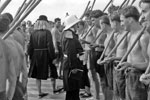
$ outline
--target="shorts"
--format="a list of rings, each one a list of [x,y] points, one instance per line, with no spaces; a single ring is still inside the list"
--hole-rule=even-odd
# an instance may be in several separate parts
[[[114,68],[113,74],[114,82],[113,83],[113,87],[114,95],[121,98],[121,99],[125,99],[125,86],[126,88],[125,84],[126,86],[125,81],[125,75],[124,71],[116,71]],[[114,62],[114,67],[118,66],[117,65],[115,61]]]
[[[93,70],[93,69],[98,73],[99,73],[100,76],[103,76],[105,73],[104,69],[104,65],[101,65],[97,64],[97,61],[100,57],[102,53],[102,52],[95,51],[91,51],[89,52],[90,58],[90,69]]]
[[[146,86],[143,82],[142,84],[139,80],[140,77],[144,72],[140,70],[136,69],[127,69],[126,74],[127,72],[126,79],[126,85],[127,83],[126,88],[126,100],[147,100],[148,95],[147,92],[148,86]]]
[[[104,64],[104,67],[106,79],[106,83],[107,87],[111,90],[113,90],[113,62],[108,63]]]

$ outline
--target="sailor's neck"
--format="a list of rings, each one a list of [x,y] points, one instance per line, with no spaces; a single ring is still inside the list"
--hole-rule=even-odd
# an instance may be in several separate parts
[[[111,34],[113,30],[111,27],[107,27],[107,29],[105,29],[104,33],[109,34]]]
[[[137,34],[136,33],[141,30],[142,27],[139,23],[135,22],[137,23],[133,23],[130,28],[131,30],[129,31],[133,34]]]

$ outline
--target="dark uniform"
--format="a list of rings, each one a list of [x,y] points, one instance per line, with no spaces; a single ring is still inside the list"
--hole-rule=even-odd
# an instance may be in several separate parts
[[[52,38],[50,31],[46,30],[35,30],[31,35],[29,45],[28,52],[31,62],[29,73],[29,77],[30,77],[38,79],[47,79],[48,77],[48,69],[49,65],[50,67],[54,67],[56,66],[52,66],[52,61],[54,60],[55,56],[53,43]]]
[[[79,41],[78,40],[77,36],[73,31],[69,30],[68,29],[65,33],[64,31],[62,38],[63,36],[62,43],[62,48],[64,56],[63,65],[63,76],[64,88],[66,92],[66,100],[80,100],[79,95],[80,81],[75,79],[73,79],[70,77],[69,76],[70,71],[76,68],[81,69],[82,69],[82,64],[78,57],[77,58],[77,54],[81,54],[79,53],[83,52],[83,49]],[[70,35],[72,37],[67,37]],[[81,78],[80,76],[79,78]]]

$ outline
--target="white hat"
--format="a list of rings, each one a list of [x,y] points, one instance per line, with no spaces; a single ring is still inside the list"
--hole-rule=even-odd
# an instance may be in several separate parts
[[[70,28],[74,25],[78,23],[80,20],[74,15],[69,15],[71,16],[67,16],[64,22],[65,26],[64,30],[66,30]]]

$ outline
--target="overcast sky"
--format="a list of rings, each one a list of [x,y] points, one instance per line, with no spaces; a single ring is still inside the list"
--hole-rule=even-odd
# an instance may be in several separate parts
[[[70,15],[74,14],[78,16],[79,18],[80,16],[83,12],[88,2],[89,1],[91,1],[91,5],[93,1],[93,0],[42,0],[42,1],[32,12],[26,19],[26,20],[30,20],[34,22],[39,16],[40,15],[45,15],[49,18],[48,19],[53,21],[55,19],[53,18],[59,17],[63,19],[65,16],[65,15],[67,11]],[[24,0],[11,0],[11,2],[4,11],[5,12],[9,12],[14,16],[19,6],[21,6],[21,5]],[[96,0],[96,1],[95,5],[93,9],[99,9],[103,10],[104,8],[110,0]],[[114,5],[119,5],[125,0],[114,0]],[[137,6],[138,6],[138,4],[139,0],[135,0],[137,1],[133,4]],[[5,0],[1,0],[0,5],[3,4],[4,1],[7,1]]]

